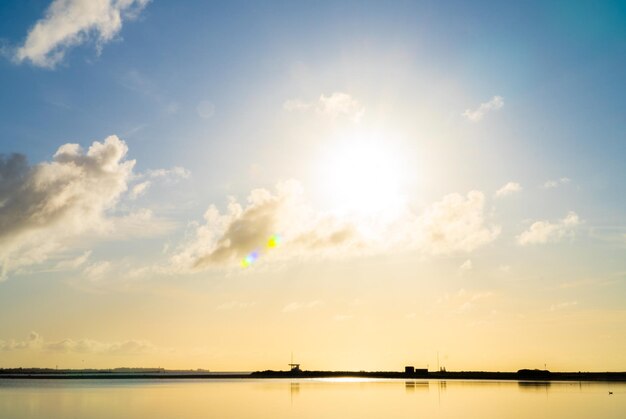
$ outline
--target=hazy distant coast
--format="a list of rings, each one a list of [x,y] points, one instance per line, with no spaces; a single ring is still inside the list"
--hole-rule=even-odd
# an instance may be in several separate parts
[[[544,370],[535,370],[525,369],[514,372],[464,371],[456,371],[408,373],[396,371],[310,371],[304,370],[299,372],[270,370],[251,372],[213,372],[206,370],[186,370],[140,369],[124,368],[109,370],[69,370],[29,368],[0,369],[0,378],[11,379],[275,379],[279,378],[290,379],[308,379],[342,377],[392,379],[430,379],[453,380],[509,380],[554,381],[605,381],[626,382],[626,372],[552,372]]]

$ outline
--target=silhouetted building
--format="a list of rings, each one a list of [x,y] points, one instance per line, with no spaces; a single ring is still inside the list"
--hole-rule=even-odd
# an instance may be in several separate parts
[[[405,366],[404,373],[405,375],[416,376],[427,376],[428,374],[428,369],[418,368],[413,367],[415,366]]]

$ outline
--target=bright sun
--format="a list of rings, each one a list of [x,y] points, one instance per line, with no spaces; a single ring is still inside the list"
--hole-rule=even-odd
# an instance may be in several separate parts
[[[352,141],[343,143],[329,151],[323,160],[322,169],[323,187],[333,209],[346,212],[356,212],[369,214],[397,209],[403,202],[400,185],[402,181],[402,166],[400,158],[393,154],[390,147],[386,147],[384,143],[372,141]]]

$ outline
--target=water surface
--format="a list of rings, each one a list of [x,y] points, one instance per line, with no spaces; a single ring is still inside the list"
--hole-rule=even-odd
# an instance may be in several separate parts
[[[227,380],[213,379],[191,380],[20,380],[0,379],[0,417],[13,419],[40,418],[58,419],[81,418],[175,418],[179,419],[206,418],[254,419],[259,418],[323,418],[327,419],[370,418],[619,418],[626,418],[626,383],[570,382],[545,383],[537,382],[515,382],[416,380],[320,379],[300,380],[283,379],[269,380]]]

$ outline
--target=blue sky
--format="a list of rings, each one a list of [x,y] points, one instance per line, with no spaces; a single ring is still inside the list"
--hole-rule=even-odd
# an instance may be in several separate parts
[[[550,324],[563,324],[565,343],[576,344],[575,323],[596,331],[603,315],[617,318],[603,335],[616,350],[626,344],[616,333],[626,325],[626,257],[625,121],[626,9],[624,2],[231,2],[101,1],[105,11],[122,13],[120,26],[97,13],[87,16],[79,1],[5,1],[0,4],[0,154],[25,154],[31,168],[16,179],[1,177],[0,240],[3,273],[0,285],[1,317],[18,319],[40,291],[69,310],[58,309],[59,323],[51,324],[42,309],[0,328],[0,348],[11,349],[9,363],[75,361],[77,342],[92,342],[94,365],[117,365],[137,358],[107,358],[114,342],[133,342],[148,362],[186,367],[188,353],[201,354],[194,360],[227,368],[254,368],[260,362],[278,362],[269,345],[252,354],[234,351],[236,339],[216,345],[192,332],[202,322],[184,317],[182,307],[208,304],[216,334],[228,326],[249,334],[251,320],[262,316],[274,331],[295,320],[290,312],[304,313],[312,329],[333,318],[332,331],[358,323],[365,330],[399,315],[405,323],[439,312],[462,313],[465,323],[440,317],[440,329],[487,323],[495,330],[524,330],[545,317],[537,336],[550,335]],[[167,301],[181,312],[164,312],[158,320],[169,325],[161,337],[153,327],[143,329],[136,305],[139,298],[156,311]],[[18,58],[37,23],[52,15],[58,19],[40,40],[52,53]],[[283,245],[266,253],[251,269],[240,270],[239,260],[276,232],[285,235]],[[88,164],[81,153],[69,148],[53,158],[61,145],[77,143],[86,151],[94,140],[119,157],[108,166],[95,149]],[[421,324],[416,327],[467,365],[475,361],[454,351],[455,342]],[[61,320],[80,310],[76,295],[92,300],[94,311],[66,330]],[[567,366],[606,367],[582,348]],[[320,368],[346,360],[322,350],[310,358]],[[106,332],[93,329],[107,314],[107,303],[121,310]],[[287,346],[311,346],[305,335],[285,336],[276,331],[278,341]],[[59,175],[59,192],[44,193],[33,185]],[[427,301],[412,307],[396,288],[427,295]],[[73,32],[65,18],[74,12],[89,22]],[[381,292],[380,274],[390,271],[398,283]],[[516,365],[514,355],[497,360],[504,367]],[[391,313],[398,300],[408,304],[403,313]],[[205,302],[187,302],[185,295],[204,295]],[[70,35],[57,43],[51,37],[65,29]],[[543,363],[530,347],[527,362]],[[94,163],[110,177],[87,172]],[[321,274],[337,285],[315,284]],[[55,205],[62,207],[59,213],[37,212]],[[18,347],[31,330],[39,336]],[[280,211],[263,218],[274,201]],[[64,338],[75,343],[54,352]],[[390,340],[403,340],[402,333],[388,332]],[[136,328],[123,324],[123,317],[135,319]],[[49,238],[50,247],[40,246],[41,237]],[[611,367],[626,363],[622,354]],[[554,355],[563,349],[555,340]],[[176,357],[165,354],[176,346]]]

